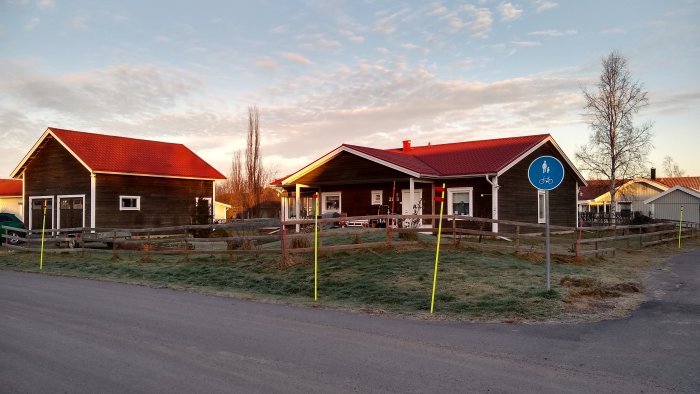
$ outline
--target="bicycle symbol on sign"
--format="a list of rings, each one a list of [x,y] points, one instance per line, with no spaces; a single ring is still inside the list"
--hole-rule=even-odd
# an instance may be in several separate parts
[[[539,180],[539,184],[553,184],[554,180],[551,178],[547,176],[547,177],[542,178]]]

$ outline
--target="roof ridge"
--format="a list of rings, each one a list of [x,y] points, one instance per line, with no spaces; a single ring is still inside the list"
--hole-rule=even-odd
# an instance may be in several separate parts
[[[451,145],[455,145],[473,143],[481,143],[495,141],[500,141],[514,139],[519,139],[539,137],[545,138],[552,135],[549,133],[541,133],[543,134],[538,134],[515,136],[506,137],[483,139],[478,139],[465,141],[451,142],[436,144],[429,143],[428,145],[411,146],[411,149],[418,149],[432,147],[442,147]],[[397,147],[399,148],[390,148],[384,149],[385,151],[398,150],[400,151],[403,148]]]
[[[415,160],[419,161],[419,162],[433,171],[439,176],[444,176],[444,174],[440,171],[415,155],[407,154],[402,153],[404,152],[399,151],[395,151],[391,149],[386,149],[366,147],[358,145],[344,144],[342,145],[351,148],[355,147],[359,147],[365,149],[369,149],[381,152],[395,154],[403,154],[404,156],[408,156]]]
[[[187,146],[181,143],[168,142],[150,139],[130,137],[108,134],[104,134],[96,132],[90,132],[75,130],[66,129],[54,127],[49,127],[47,128],[53,131],[66,132],[72,133],[87,134],[96,136],[114,138],[123,139],[156,143],[172,145]]]

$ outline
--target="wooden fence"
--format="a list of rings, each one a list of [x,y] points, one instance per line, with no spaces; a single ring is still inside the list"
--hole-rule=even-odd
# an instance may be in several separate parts
[[[285,221],[252,219],[223,224],[199,225],[137,229],[112,229],[90,228],[50,229],[44,233],[44,253],[97,253],[155,255],[167,254],[187,257],[194,254],[279,254],[286,258],[289,254],[313,252],[314,219],[306,219]],[[318,219],[319,252],[324,252],[435,243],[439,215],[375,215],[351,217]],[[595,255],[623,250],[639,249],[665,242],[676,242],[680,239],[698,238],[698,227],[684,228],[680,234],[676,223],[654,223],[656,224],[595,227],[578,227],[550,226],[552,251],[553,255],[576,256]],[[473,247],[481,249],[512,250],[518,252],[545,253],[545,225],[529,223],[452,215],[443,216],[442,242],[457,247]],[[4,226],[4,244],[7,248],[20,251],[37,252],[41,250],[42,232]],[[495,233],[489,230],[494,223],[511,231]],[[338,228],[349,223],[354,227]]]

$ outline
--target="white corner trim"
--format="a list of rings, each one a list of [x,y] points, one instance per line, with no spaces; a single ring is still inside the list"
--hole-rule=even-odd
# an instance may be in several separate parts
[[[91,173],[90,178],[91,183],[90,190],[90,227],[94,229],[96,226],[96,174]]]

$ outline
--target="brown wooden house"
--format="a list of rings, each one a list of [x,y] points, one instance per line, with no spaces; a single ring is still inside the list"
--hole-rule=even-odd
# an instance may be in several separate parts
[[[48,128],[12,172],[11,177],[24,180],[23,201],[25,221],[28,229],[41,229],[43,216],[42,205],[47,205],[46,228],[137,228],[191,224],[198,199],[206,199],[211,207],[215,199],[214,180],[225,179],[223,175],[182,144],[177,144],[66,130],[55,128]]]
[[[320,214],[339,213],[355,216],[385,214],[392,208],[396,214],[439,214],[439,208],[433,201],[436,186],[446,183],[446,215],[459,215],[537,223],[544,223],[544,192],[539,192],[528,181],[527,168],[535,158],[548,154],[559,159],[565,167],[565,175],[561,186],[550,192],[551,224],[573,226],[577,220],[577,198],[579,187],[586,184],[585,180],[551,136],[539,135],[412,147],[410,141],[404,141],[402,148],[385,150],[344,144],[298,171],[273,183],[287,191],[282,199],[282,215],[286,218],[304,217],[313,215],[313,194],[319,192]],[[498,226],[494,225],[492,230],[498,232]]]

